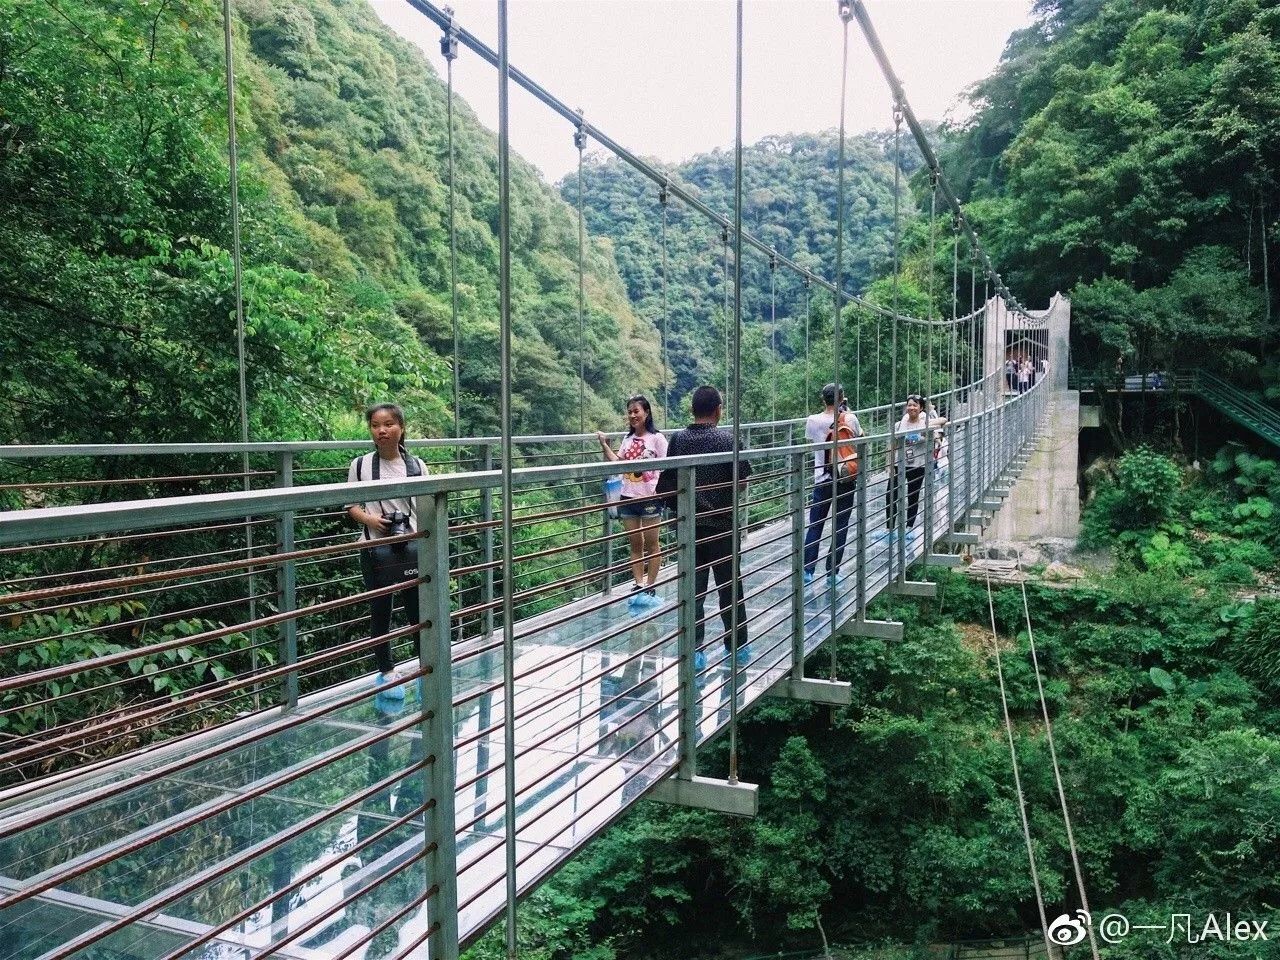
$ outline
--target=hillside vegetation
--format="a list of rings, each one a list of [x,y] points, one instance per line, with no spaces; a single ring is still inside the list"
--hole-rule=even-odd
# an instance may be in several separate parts
[[[0,434],[9,442],[230,440],[238,437],[236,354],[220,7],[209,0],[166,0],[157,3],[6,0],[0,37],[0,342],[9,388],[0,407]],[[352,414],[373,399],[400,398],[418,431],[451,430],[451,330],[447,212],[445,90],[419,50],[391,34],[362,0],[234,3],[249,401],[252,432],[258,438],[315,438],[357,429]],[[514,158],[512,192],[515,407],[518,432],[553,432],[578,423],[576,229],[573,213],[528,165]],[[461,100],[456,109],[457,197],[464,428],[492,433],[497,420],[497,196],[495,140]],[[591,421],[610,415],[617,396],[658,380],[654,329],[632,311],[608,250],[592,244],[587,263],[587,394]]]

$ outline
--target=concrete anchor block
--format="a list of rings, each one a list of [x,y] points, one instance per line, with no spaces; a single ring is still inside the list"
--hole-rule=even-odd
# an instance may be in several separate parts
[[[652,799],[675,805],[746,817],[754,817],[758,810],[758,785],[694,776],[690,781],[672,777],[659,781],[650,794]]]

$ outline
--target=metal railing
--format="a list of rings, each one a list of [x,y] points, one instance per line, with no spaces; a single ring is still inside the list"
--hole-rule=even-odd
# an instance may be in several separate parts
[[[1046,414],[1046,388],[1012,399],[993,378],[953,397],[944,461],[927,460],[923,476],[908,470],[906,445],[891,446],[886,417],[867,410],[844,563],[836,580],[803,584],[814,445],[792,442],[797,420],[750,428],[751,485],[742,500],[740,572],[747,642],[735,662],[719,627],[703,549],[716,534],[697,513],[692,473],[727,456],[674,457],[662,465],[681,474],[673,512],[660,522],[662,562],[655,605],[639,606],[608,586],[629,576],[597,487],[619,464],[571,462],[520,467],[514,473],[515,742],[504,742],[498,554],[499,473],[486,469],[362,483],[288,486],[299,444],[259,452],[281,458],[272,488],[14,511],[0,516],[0,555],[8,591],[0,600],[0,764],[7,788],[0,801],[0,942],[36,943],[49,960],[95,945],[176,959],[207,943],[294,957],[349,956],[379,940],[398,958],[430,941],[433,955],[448,956],[483,929],[505,901],[505,777],[516,779],[517,886],[527,891],[664,777],[696,778],[696,747],[773,686],[805,679],[805,658],[834,633],[868,622],[867,605],[883,591],[909,589],[908,567],[937,558],[934,544],[970,521]],[[347,502],[406,497],[416,506],[417,577],[369,590],[358,573],[359,543],[342,515]],[[401,666],[403,701],[370,683],[366,655],[385,641]],[[403,627],[371,637],[365,615],[373,603],[401,605]],[[580,437],[542,439],[581,460]]]

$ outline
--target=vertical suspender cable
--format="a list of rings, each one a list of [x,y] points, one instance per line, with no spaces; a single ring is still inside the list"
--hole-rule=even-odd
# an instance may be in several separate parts
[[[585,414],[585,358],[586,352],[584,276],[585,270],[584,180],[583,169],[583,153],[586,141],[585,131],[580,125],[574,133],[573,141],[578,152],[577,177],[577,240],[578,294],[577,299],[579,390],[579,434],[586,434]]]
[[[772,253],[769,260],[770,281],[771,319],[771,358],[770,371],[771,393],[771,415],[770,419],[776,423],[777,419],[777,390],[778,368],[777,331],[776,304],[776,280],[777,258]]]
[[[669,382],[668,339],[668,320],[669,314],[668,291],[668,207],[669,193],[666,183],[660,189],[658,196],[661,209],[662,299],[661,345],[662,361],[663,409],[663,424],[664,430],[668,424],[670,395]]]
[[[895,102],[893,110],[894,130],[894,183],[893,206],[893,248],[892,307],[893,319],[890,396],[887,410],[890,431],[896,420],[895,411],[898,394],[898,330],[901,320],[899,312],[900,256],[900,231],[901,129],[903,115],[900,104]]]
[[[452,16],[450,16],[450,27],[440,39],[440,50],[446,61],[447,71],[447,120],[448,209],[450,244],[450,275],[453,346],[453,416],[456,439],[463,436],[460,409],[460,345],[457,270],[457,244],[455,199],[456,185],[455,181],[454,110],[453,64],[458,52],[458,42],[456,33],[452,27]]]
[[[894,131],[893,253],[892,300],[893,325],[891,351],[891,374],[890,395],[887,407],[887,432],[893,437],[896,426],[896,405],[898,397],[898,340],[901,318],[899,313],[900,273],[900,256],[901,128],[903,117],[900,103],[895,101],[893,109]],[[895,575],[894,562],[896,553],[890,541],[887,551],[886,570],[889,579],[893,580]],[[885,501],[886,519],[890,514],[889,498],[895,495],[897,484],[890,481],[885,489]],[[887,456],[887,474],[891,481],[897,473],[897,458],[890,452]],[[893,451],[894,443],[891,439],[889,449]]]
[[[735,145],[734,210],[734,280],[732,383],[733,422],[731,572],[730,697],[730,734],[729,783],[738,783],[737,727],[739,668],[737,664],[739,601],[744,592],[740,579],[741,570],[740,475],[741,444],[740,440],[741,414],[740,394],[742,253],[742,181],[743,159],[742,115],[743,63],[743,0],[736,0]]]
[[[841,346],[844,237],[845,221],[845,128],[847,97],[847,74],[849,43],[849,23],[852,16],[849,0],[836,0],[842,31],[842,57],[838,130],[837,175],[837,205],[834,280],[833,352],[834,382],[836,386],[836,418],[839,418],[839,402],[846,388],[842,378],[842,363]],[[834,632],[837,625],[837,599],[835,557],[835,541],[840,505],[837,498],[838,486],[834,466],[837,462],[839,436],[833,420],[831,432],[831,445],[826,454],[830,477],[831,518],[831,542],[829,547],[828,576],[829,629]],[[833,648],[830,666],[832,680],[835,672],[835,657]],[[860,369],[855,369],[855,381],[860,375]]]
[[[510,226],[508,0],[498,0],[498,60],[499,110],[498,148],[500,338],[500,384],[502,527],[503,695],[505,870],[506,887],[505,926],[507,956],[512,960],[517,956],[516,793],[515,746],[515,695],[513,599],[514,587],[512,492],[512,464]]]
[[[724,369],[724,381],[726,394],[728,394],[732,372],[731,351],[732,323],[730,315],[729,239],[729,228],[727,224],[722,224],[721,231],[721,237],[723,253],[723,273],[724,303],[723,310],[725,334]]]
[[[1045,941],[1046,955],[1050,957],[1055,955],[1048,936],[1048,927],[1043,898],[1030,832],[1020,774],[1003,676],[990,579],[989,574],[986,579],[994,658],[998,678],[1004,722],[1010,753],[1017,803],[1041,925],[1041,931]]]
[[[235,80],[231,11],[230,0],[223,0],[226,98],[227,102],[229,166],[230,215],[232,238],[232,258],[237,347],[239,413],[241,442],[247,443],[249,439],[247,400],[246,358],[240,223],[240,209],[238,191],[238,149],[236,125]],[[248,454],[245,450],[243,466],[247,490],[249,481]]]
[[[241,443],[247,444],[250,436],[247,405],[246,342],[243,289],[238,178],[238,149],[236,125],[235,80],[231,7],[230,0],[223,0],[224,58],[228,127],[230,224],[231,228],[234,302],[237,350],[239,421]],[[248,620],[256,621],[257,578],[251,568],[248,580]],[[254,552],[254,530],[247,516],[244,529],[246,554],[251,559]],[[243,488],[247,491],[251,488],[249,454],[246,448],[242,453]],[[258,665],[257,644],[253,646],[251,661],[255,673]],[[255,709],[259,707],[259,686],[255,684],[253,693]]]
[[[807,273],[803,279],[804,323],[804,345],[805,357],[804,398],[802,406],[808,404],[811,399],[810,354],[810,302],[811,280]]]
[[[928,338],[926,349],[926,369],[922,392],[927,400],[935,393],[933,379],[933,352],[934,330],[931,321],[935,314],[937,302],[936,285],[936,274],[937,214],[936,216],[938,175],[936,169],[932,173],[932,186],[930,218],[929,283],[929,306],[926,316],[925,334]]]
[[[587,450],[585,412],[585,366],[586,344],[585,317],[585,289],[584,285],[585,263],[584,183],[583,156],[587,136],[580,123],[574,132],[573,141],[578,154],[577,171],[577,274],[578,374],[578,402],[579,410],[580,458],[584,463],[587,458]],[[591,521],[590,515],[584,511],[580,518],[580,555],[584,570],[588,564],[587,550],[588,528]],[[584,596],[591,590],[590,583],[583,583]],[[607,569],[610,565],[606,545],[606,554],[603,565]],[[585,503],[588,495],[586,483],[582,489]]]

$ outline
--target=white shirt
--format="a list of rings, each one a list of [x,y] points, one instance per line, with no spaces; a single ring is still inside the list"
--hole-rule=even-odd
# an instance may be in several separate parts
[[[834,414],[824,412],[808,416],[806,420],[805,435],[808,440],[814,443],[825,443],[834,421]],[[826,470],[828,451],[825,447],[816,451],[814,455],[814,482],[818,483],[827,480]],[[855,436],[862,436],[863,432],[857,417],[849,410],[843,414],[844,423],[853,429]]]
[[[377,516],[397,510],[409,515],[411,528],[415,533],[418,529],[417,518],[410,498],[391,498],[365,502],[360,505],[370,514]],[[378,456],[376,452],[353,459],[349,465],[347,483],[372,481],[372,458]],[[380,459],[379,470],[379,479],[407,478],[406,462],[398,456],[395,460]],[[362,532],[357,539],[371,539],[386,536],[362,524]],[[357,479],[357,465],[360,460],[365,461],[361,466],[361,476]],[[423,475],[427,473],[425,462],[423,468]]]
[[[922,412],[916,420],[910,420],[905,413],[895,428],[895,434],[902,437],[904,442],[906,465],[908,469],[924,466],[928,457],[931,438],[930,419]]]

